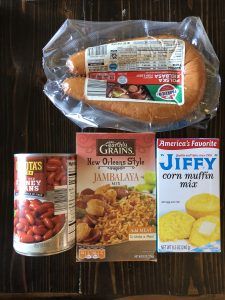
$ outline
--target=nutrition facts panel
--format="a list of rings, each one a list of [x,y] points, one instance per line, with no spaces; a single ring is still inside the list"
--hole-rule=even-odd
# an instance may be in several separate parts
[[[185,45],[184,41],[177,39],[143,39],[145,40],[128,41],[115,43],[88,48],[86,52],[87,67],[87,72],[103,72],[107,70],[110,71],[127,71],[150,70],[179,70],[183,68],[184,62]]]

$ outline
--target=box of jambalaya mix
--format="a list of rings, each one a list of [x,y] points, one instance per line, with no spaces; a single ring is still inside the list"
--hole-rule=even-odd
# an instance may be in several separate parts
[[[151,133],[78,133],[76,137],[77,153],[77,184],[76,207],[76,261],[156,261],[156,210],[155,187],[156,183],[155,170],[155,135]]]
[[[219,175],[219,139],[213,138],[194,138],[174,139],[157,139],[157,146],[157,228],[157,252],[220,252],[220,188],[219,184],[220,180]]]

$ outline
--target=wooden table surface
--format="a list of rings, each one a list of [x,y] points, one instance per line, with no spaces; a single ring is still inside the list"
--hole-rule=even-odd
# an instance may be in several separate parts
[[[75,249],[55,256],[38,258],[25,257],[15,253],[12,246],[13,196],[13,154],[20,152],[75,152],[75,135],[80,129],[75,126],[58,111],[44,95],[42,91],[45,78],[41,63],[43,47],[62,24],[66,18],[70,18],[90,20],[106,20],[146,19],[166,21],[179,21],[190,15],[200,16],[211,41],[221,61],[220,73],[223,81],[225,69],[225,5],[224,0],[85,0],[0,0],[0,39],[1,50],[0,113],[1,157],[0,172],[1,176],[0,205],[0,288],[1,298],[6,297],[6,292],[10,298],[17,293],[26,293],[27,297],[41,296],[43,291],[43,297],[48,297],[68,299],[80,293],[85,295],[98,295],[105,299],[142,294],[186,295],[217,294],[222,295],[225,291],[224,218],[222,218],[222,254],[159,254],[157,263],[134,263],[130,262],[112,263],[74,263]],[[160,133],[160,137],[221,137],[221,187],[222,217],[224,213],[224,157],[225,119],[224,92],[222,88],[220,107],[216,117],[211,120],[207,129],[188,128],[174,132]],[[18,298],[25,299],[25,294],[17,294]],[[211,297],[199,297],[199,299],[211,299]]]

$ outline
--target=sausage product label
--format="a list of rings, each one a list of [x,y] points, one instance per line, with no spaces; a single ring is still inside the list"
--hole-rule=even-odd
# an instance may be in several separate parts
[[[184,65],[185,45],[184,41],[177,39],[150,39],[148,40],[138,40],[112,43],[88,48],[85,51],[86,72],[89,78],[86,79],[85,92],[86,98],[90,100],[95,100],[110,101],[123,101],[136,102],[157,103],[182,105],[184,102],[184,87],[183,83],[184,77]]]
[[[86,134],[79,133],[77,136],[77,173],[76,222],[76,235],[77,239],[76,243],[77,261],[155,261],[156,241],[156,212],[155,187],[156,183],[155,170],[155,135],[151,133],[136,133],[128,134],[104,133]]]
[[[73,246],[75,241],[75,157],[72,155],[46,154],[20,154],[15,155],[14,174],[14,249],[19,253],[33,256],[53,254],[63,251]]]
[[[219,159],[219,139],[204,138],[200,139],[185,138],[183,139],[157,139],[157,223],[158,232],[157,241],[158,252],[221,252],[220,239],[220,214]]]

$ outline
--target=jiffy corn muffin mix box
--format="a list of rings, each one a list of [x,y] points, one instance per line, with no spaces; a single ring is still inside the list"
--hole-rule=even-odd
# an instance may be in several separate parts
[[[219,184],[220,180],[219,175],[219,139],[202,138],[200,139],[185,138],[183,139],[158,139],[157,142],[157,236],[157,252],[220,252],[220,189]]]
[[[156,261],[156,210],[155,187],[156,182],[155,171],[155,135],[151,133],[81,133],[77,135],[77,175],[76,216],[76,261]]]

